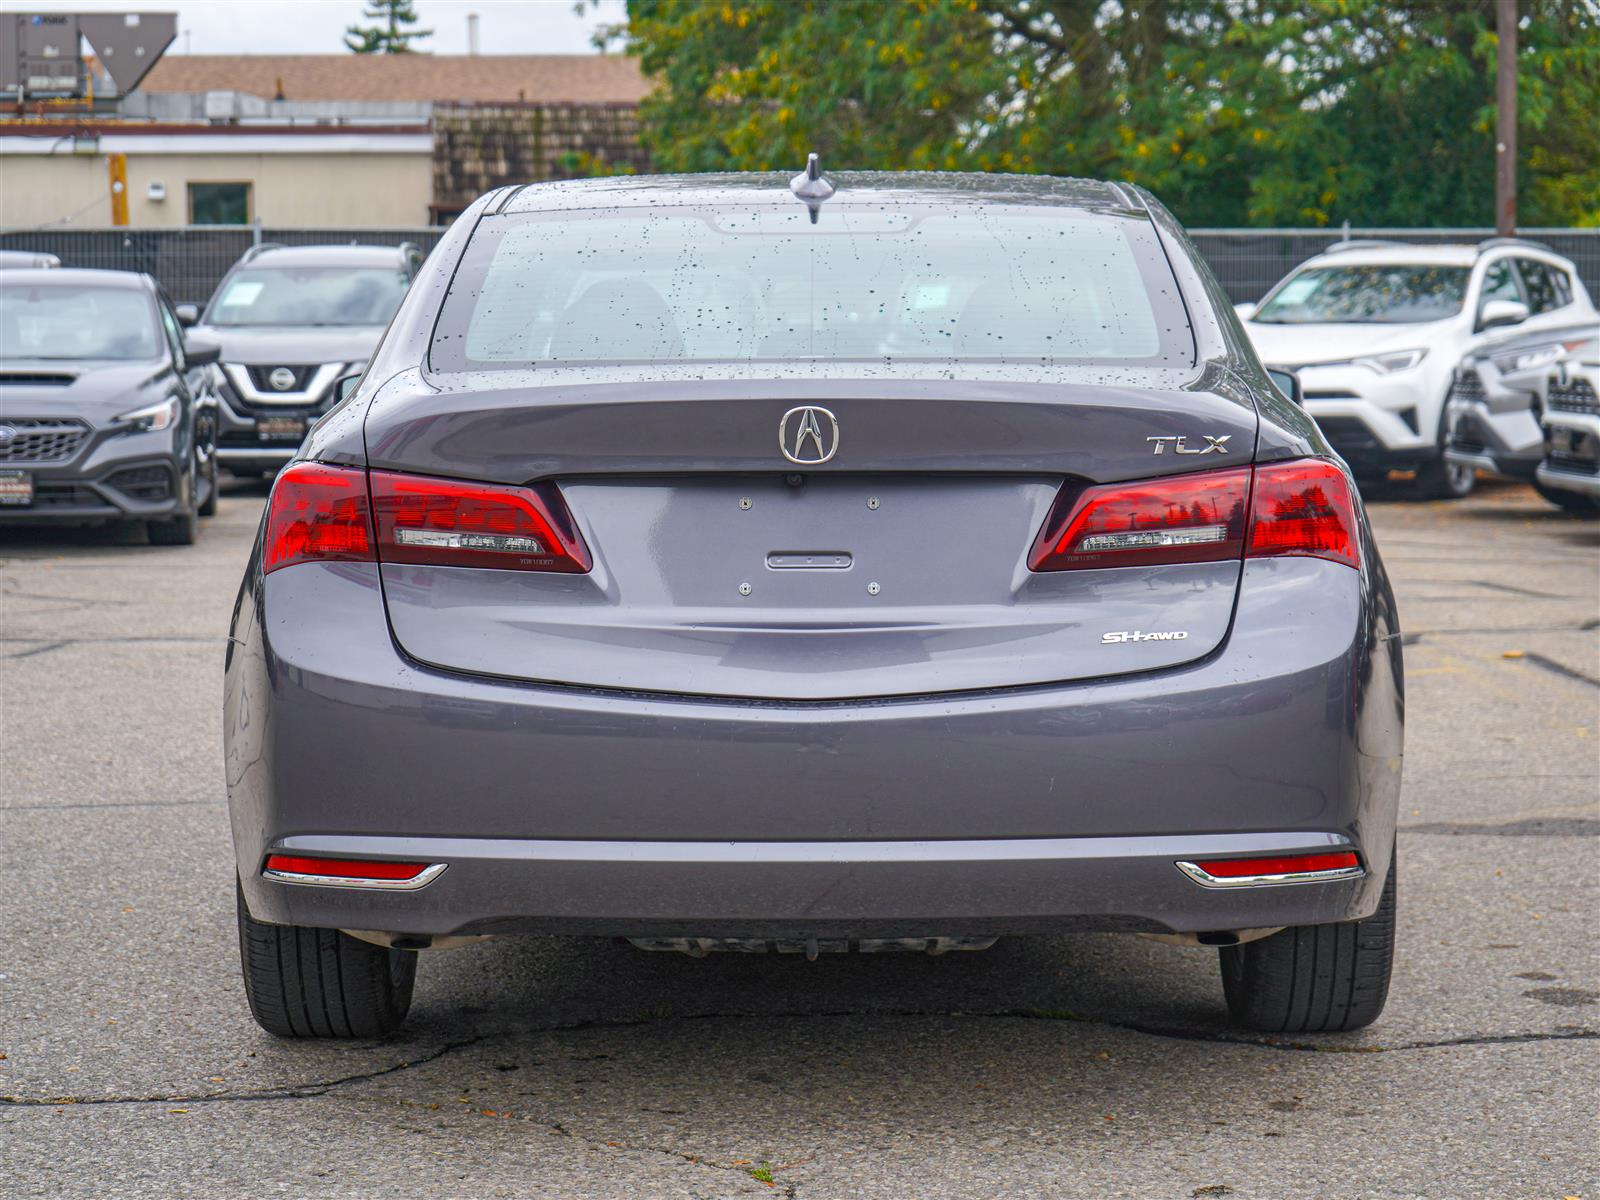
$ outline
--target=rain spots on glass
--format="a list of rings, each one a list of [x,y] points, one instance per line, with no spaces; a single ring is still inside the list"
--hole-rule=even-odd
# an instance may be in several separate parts
[[[984,204],[964,200],[947,205],[832,205],[813,226],[805,209],[728,205],[636,206],[520,215],[476,234],[443,311],[435,339],[435,369],[618,363],[812,361],[883,363],[932,360],[1171,365],[1187,359],[1193,347],[1149,222],[1080,209]]]

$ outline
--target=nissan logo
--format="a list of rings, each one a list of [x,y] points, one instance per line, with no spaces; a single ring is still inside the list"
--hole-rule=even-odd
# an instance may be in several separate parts
[[[280,391],[287,391],[294,387],[296,382],[296,376],[294,371],[287,367],[280,366],[272,370],[268,376],[268,382],[273,389]]]
[[[0,426],[0,448],[9,447],[16,439],[17,433],[14,428],[7,426]]]
[[[839,445],[839,422],[833,413],[825,408],[809,406],[792,408],[782,416],[779,427],[779,447],[784,456],[792,462],[802,465],[816,465],[827,462],[834,457]]]

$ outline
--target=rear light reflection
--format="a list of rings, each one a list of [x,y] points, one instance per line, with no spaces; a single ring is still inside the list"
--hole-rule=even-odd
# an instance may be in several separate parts
[[[1290,555],[1318,557],[1360,568],[1360,555],[1354,503],[1348,478],[1337,463],[1320,459],[1303,460],[1087,487],[1065,486],[1036,540],[1029,559],[1030,570],[1042,571],[1217,561]]]
[[[438,863],[338,859],[310,856],[272,854],[267,856],[262,873],[264,878],[280,882],[324,886],[369,888],[381,890],[415,890],[428,884],[444,871],[446,864]]]
[[[1357,854],[1351,850],[1320,853],[1196,861],[1179,861],[1175,865],[1193,880],[1207,887],[1230,887],[1319,882],[1360,877],[1364,872]]]
[[[288,467],[275,482],[269,503],[262,557],[265,574],[304,561],[351,561],[475,567],[507,570],[584,573],[592,568],[592,558],[555,483],[513,487],[303,462]]]

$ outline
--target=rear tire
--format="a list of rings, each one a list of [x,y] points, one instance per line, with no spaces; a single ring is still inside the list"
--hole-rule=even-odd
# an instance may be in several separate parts
[[[417,954],[385,948],[352,937],[337,930],[266,924],[249,916],[241,889],[236,896],[242,971],[246,995],[254,1019],[266,1031],[280,1037],[371,1038],[387,1035],[402,1025],[412,1001]]]
[[[1396,869],[1393,856],[1379,905],[1372,917],[1348,923],[1291,927],[1269,937],[1220,950],[1223,985],[1231,1020],[1244,1028],[1264,1032],[1332,1032],[1369,1026],[1382,1012],[1388,994],[1394,955],[1396,899]]]

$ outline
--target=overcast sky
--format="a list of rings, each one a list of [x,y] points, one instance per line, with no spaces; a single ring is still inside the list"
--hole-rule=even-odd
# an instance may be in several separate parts
[[[176,11],[179,35],[169,53],[182,54],[186,49],[194,54],[343,53],[343,30],[353,24],[372,24],[363,18],[361,0],[166,0],[0,0],[0,12]],[[420,49],[452,54],[466,53],[466,14],[475,11],[480,15],[480,48],[483,53],[592,53],[589,37],[598,25],[620,22],[624,15],[622,0],[603,0],[597,9],[585,3],[580,14],[575,0],[413,0],[422,28],[435,30],[433,36],[418,45]]]

